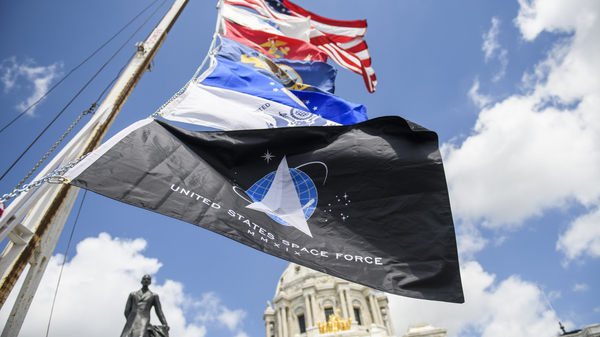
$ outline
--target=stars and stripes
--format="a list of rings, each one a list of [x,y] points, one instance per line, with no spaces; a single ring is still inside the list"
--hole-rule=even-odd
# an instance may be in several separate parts
[[[312,28],[310,42],[324,52],[333,60],[341,66],[362,76],[369,92],[374,92],[377,84],[375,72],[371,65],[371,58],[367,44],[363,38],[367,30],[367,20],[359,20],[345,21],[326,18],[313,13],[287,0],[225,0],[226,3],[250,8],[266,17],[281,20],[288,20],[294,18],[310,18]]]
[[[377,82],[375,72],[371,65],[371,58],[363,38],[357,38],[350,42],[342,44],[336,43],[316,28],[311,31],[311,43],[316,46],[328,55],[333,60],[341,66],[360,75],[362,75],[366,86],[370,93],[374,92]],[[348,49],[343,48],[341,45],[346,45]],[[351,51],[356,50],[358,54]]]

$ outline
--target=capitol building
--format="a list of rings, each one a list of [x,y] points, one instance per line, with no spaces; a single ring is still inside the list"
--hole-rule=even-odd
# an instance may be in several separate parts
[[[385,294],[368,287],[347,281],[298,265],[290,263],[283,273],[278,283],[273,301],[268,303],[263,315],[265,323],[266,337],[344,337],[388,337],[397,336],[392,321],[388,305],[388,299]],[[446,337],[446,328],[435,328],[426,323],[410,325],[408,331],[401,337]]]

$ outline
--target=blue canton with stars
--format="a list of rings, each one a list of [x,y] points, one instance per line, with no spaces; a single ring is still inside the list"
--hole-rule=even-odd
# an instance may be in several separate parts
[[[282,1],[274,0],[265,0],[266,3],[275,11],[284,14],[289,15],[292,13],[280,2]]]

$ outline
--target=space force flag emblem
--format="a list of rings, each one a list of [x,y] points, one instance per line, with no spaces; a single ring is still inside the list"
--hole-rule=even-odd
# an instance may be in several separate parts
[[[212,231],[271,255],[344,279],[390,293],[416,298],[460,303],[464,302],[458,260],[455,235],[443,165],[435,133],[399,117],[382,117],[351,125],[205,132],[190,131],[153,119],[143,120],[123,130],[85,158],[65,175],[72,185],[87,189],[116,200],[184,221]]]

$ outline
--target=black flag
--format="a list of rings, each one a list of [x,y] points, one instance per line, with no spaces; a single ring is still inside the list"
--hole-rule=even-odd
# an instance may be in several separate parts
[[[132,125],[105,143],[66,175],[70,183],[125,203],[146,209],[208,229],[266,253],[328,274],[390,293],[416,298],[462,303],[463,297],[454,230],[444,172],[436,133],[399,117],[384,117],[349,126],[283,128],[259,130],[192,132],[151,118]]]

